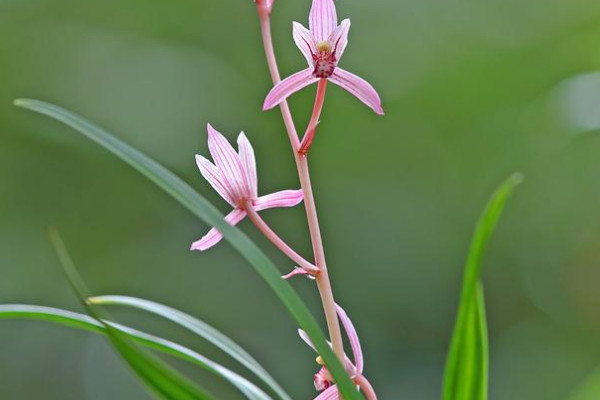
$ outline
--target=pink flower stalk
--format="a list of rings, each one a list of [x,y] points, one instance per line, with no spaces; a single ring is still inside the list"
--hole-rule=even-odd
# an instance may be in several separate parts
[[[308,68],[296,73],[276,84],[267,96],[263,106],[263,110],[268,110],[278,105],[289,96],[305,87],[322,79],[326,79],[348,91],[379,114],[383,114],[380,97],[373,87],[363,79],[338,67],[338,63],[347,45],[350,20],[345,18],[338,27],[337,16],[334,0],[313,0],[312,6],[309,17],[309,30],[297,22],[293,22],[293,36],[296,44],[309,64]]]
[[[235,225],[246,217],[249,206],[254,212],[277,207],[291,207],[300,203],[303,199],[303,194],[301,190],[286,190],[259,197],[257,193],[257,177],[255,156],[253,148],[243,132],[239,133],[238,140],[239,153],[235,151],[225,137],[209,124],[207,126],[208,136],[208,146],[215,164],[211,163],[208,159],[200,155],[196,155],[196,161],[201,174],[211,185],[234,209],[224,219],[231,225]],[[222,235],[216,228],[212,228],[205,236],[192,244],[191,249],[203,251],[215,245],[222,239]]]
[[[275,0],[254,0],[255,4],[256,3],[259,8],[264,8],[269,15],[271,11],[273,4]]]
[[[358,336],[353,324],[345,312],[340,306],[336,304],[336,311],[348,337],[353,354],[354,362],[352,362],[345,354],[344,359],[344,365],[351,378],[365,394],[368,400],[377,400],[376,394],[368,381],[363,375],[364,365],[362,350]],[[314,376],[314,380],[315,390],[322,392],[313,400],[339,400],[340,396],[337,387],[332,380],[331,375],[324,364]],[[303,330],[299,330],[299,335],[311,348],[315,349],[313,344],[309,337]],[[321,357],[317,357],[317,362],[322,365]]]

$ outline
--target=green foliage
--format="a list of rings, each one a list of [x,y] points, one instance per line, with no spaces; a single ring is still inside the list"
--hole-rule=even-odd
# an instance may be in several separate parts
[[[495,228],[508,198],[515,188],[522,180],[522,174],[514,174],[499,187],[492,196],[478,221],[469,251],[464,273],[460,304],[450,348],[446,363],[443,391],[443,400],[486,400],[488,391],[488,344],[485,308],[482,284],[479,282],[483,256],[488,243]]]
[[[40,320],[50,322],[107,335],[106,325],[110,325],[115,330],[126,336],[130,340],[151,349],[191,362],[224,379],[244,393],[249,400],[272,400],[260,389],[243,377],[188,348],[165,339],[161,338],[106,320],[99,321],[87,315],[54,308],[40,306],[12,304],[10,305],[0,305],[0,319],[19,319]]]
[[[242,348],[229,338],[208,324],[190,315],[176,309],[154,302],[148,300],[125,296],[96,296],[88,299],[91,304],[106,305],[120,305],[142,310],[158,315],[171,321],[183,327],[205,339],[219,348],[246,367],[251,371],[272,389],[282,400],[291,400],[290,396],[281,388],[270,374],[249,354]]]
[[[279,271],[263,252],[245,235],[238,229],[225,223],[221,214],[217,209],[182,180],[161,165],[92,123],[58,106],[35,100],[20,99],[15,101],[15,105],[46,115],[66,124],[111,152],[137,170],[178,201],[196,216],[208,224],[216,227],[236,250],[242,254],[255,270],[271,287],[301,328],[307,332],[318,352],[322,356],[340,391],[345,400],[360,400],[364,397],[356,390],[355,386],[327,343],[326,338],[309,310],[294,290],[286,281],[281,279]]]
[[[600,369],[596,369],[579,385],[567,399],[570,400],[597,400],[600,396]]]
[[[152,392],[160,398],[171,400],[209,400],[214,398],[209,393],[198,387],[169,366],[157,358],[140,350],[130,341],[126,335],[109,323],[105,322],[96,308],[89,305],[86,300],[90,295],[84,283],[80,277],[57,231],[51,228],[49,232],[49,237],[56,250],[58,257],[72,287],[83,305],[93,318],[102,325],[107,336],[114,348],[128,365]]]

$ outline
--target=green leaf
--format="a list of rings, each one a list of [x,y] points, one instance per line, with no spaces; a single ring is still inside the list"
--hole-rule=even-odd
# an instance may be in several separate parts
[[[596,400],[600,398],[600,368],[598,368],[590,374],[571,394],[568,398],[568,400]]]
[[[365,398],[356,389],[340,361],[336,357],[327,343],[325,336],[309,310],[288,282],[282,279],[278,270],[263,252],[240,230],[224,222],[222,214],[211,204],[177,176],[156,162],[97,126],[71,112],[51,104],[35,100],[18,99],[14,103],[18,106],[46,115],[66,124],[119,157],[152,181],[204,222],[217,228],[235,249],[242,254],[259,275],[264,279],[280,299],[301,328],[307,332],[317,351],[323,358],[339,389],[345,400],[360,400]]]
[[[111,324],[104,322],[96,308],[89,305],[86,300],[90,295],[84,283],[80,277],[56,229],[49,228],[49,237],[56,250],[58,257],[72,287],[85,308],[104,328],[106,334],[112,345],[122,358],[136,374],[150,391],[160,398],[170,400],[210,400],[214,398],[209,393],[195,385],[172,368],[157,358],[142,351],[129,341],[127,336]]]
[[[175,323],[202,337],[222,350],[246,367],[270,387],[281,399],[288,400],[292,398],[281,388],[270,374],[249,354],[242,348],[232,340],[208,324],[190,315],[176,309],[148,300],[126,296],[110,295],[108,296],[95,296],[87,300],[92,304],[105,305],[118,305],[136,308],[158,315]]]
[[[49,307],[15,304],[17,305],[0,305],[0,319],[22,319],[39,320],[56,323],[67,326],[107,335],[106,325],[110,325],[113,329],[117,330],[131,340],[148,348],[191,362],[224,379],[240,390],[249,400],[271,400],[271,398],[255,385],[243,377],[232,371],[186,347],[158,337],[112,322],[105,320],[101,322],[87,315]]]
[[[506,203],[513,190],[523,179],[521,174],[514,174],[499,187],[492,196],[478,221],[469,251],[464,273],[460,304],[446,364],[443,388],[443,400],[486,400],[488,389],[488,361],[489,353],[483,287],[479,281],[482,264],[482,260],[485,250]]]

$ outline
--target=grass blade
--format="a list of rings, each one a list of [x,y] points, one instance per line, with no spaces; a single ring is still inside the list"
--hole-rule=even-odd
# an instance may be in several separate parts
[[[234,385],[250,400],[272,400],[271,398],[247,379],[190,349],[170,341],[112,322],[105,320],[101,322],[87,315],[49,307],[15,304],[17,305],[0,305],[0,319],[20,319],[39,320],[61,324],[62,325],[107,335],[105,324],[120,332],[132,341],[151,349],[188,361],[197,365]]]
[[[487,400],[488,387],[488,349],[487,326],[483,290],[479,280],[484,252],[507,201],[514,189],[522,180],[522,174],[515,174],[510,177],[495,191],[478,221],[469,251],[465,268],[460,303],[449,352],[447,357],[442,396],[444,400]]]
[[[160,398],[171,400],[210,400],[214,398],[207,391],[195,385],[172,368],[157,358],[138,349],[120,330],[115,328],[112,324],[104,322],[96,308],[89,305],[86,300],[90,295],[84,283],[80,277],[56,229],[50,228],[48,234],[70,283],[82,304],[94,319],[102,325],[110,342],[114,348],[150,391]]]
[[[219,348],[246,367],[271,388],[282,400],[291,400],[291,397],[281,388],[270,374],[249,354],[242,348],[232,340],[208,324],[190,315],[176,309],[148,300],[126,296],[110,295],[108,296],[95,296],[87,300],[92,304],[103,305],[117,305],[131,307],[152,313],[167,319],[183,327],[205,339]]]
[[[345,400],[360,400],[365,398],[356,389],[344,368],[330,348],[322,331],[306,306],[288,282],[281,279],[279,271],[262,251],[244,234],[240,230],[225,223],[221,214],[216,208],[178,177],[161,165],[102,129],[77,115],[58,106],[36,100],[18,99],[13,104],[45,115],[64,123],[116,155],[160,187],[200,219],[222,232],[226,240],[238,251],[242,254],[255,270],[274,291],[301,328],[307,332],[318,352],[323,358],[339,389]]]

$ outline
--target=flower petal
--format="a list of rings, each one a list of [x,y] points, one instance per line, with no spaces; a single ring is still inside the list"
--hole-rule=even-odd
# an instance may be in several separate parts
[[[303,199],[303,193],[301,189],[297,190],[286,190],[277,192],[267,195],[260,197],[254,201],[253,205],[257,211],[259,211],[271,208],[284,207],[291,207],[295,206],[300,203]]]
[[[309,29],[318,44],[318,42],[326,41],[337,26],[337,15],[334,0],[313,0],[312,6],[309,17]]]
[[[319,370],[314,376],[313,383],[314,381],[314,386],[317,391],[321,391],[325,390],[331,386],[333,382],[331,380],[331,375],[326,367],[322,366]]]
[[[196,155],[196,163],[202,175],[211,185],[223,199],[224,199],[231,205],[235,207],[233,198],[234,196],[234,189],[230,187],[228,181],[223,176],[218,168],[207,159],[200,155]]]
[[[363,361],[363,356],[361,347],[359,339],[357,333],[353,324],[349,318],[346,313],[340,306],[336,304],[335,307],[340,320],[345,330],[348,337],[353,354],[354,358],[354,362],[356,370],[359,374],[362,374],[364,366]]]
[[[277,83],[271,90],[267,96],[263,105],[263,110],[268,110],[278,105],[292,94],[298,91],[312,83],[316,82],[319,79],[312,75],[313,68],[308,68],[292,75]]]
[[[348,41],[348,34],[351,24],[350,19],[344,19],[339,26],[335,28],[331,35],[329,39],[330,43],[332,43],[337,61],[339,61],[343,54],[347,45]]]
[[[221,233],[215,228],[212,228],[206,235],[199,240],[195,242],[191,245],[191,250],[196,250],[203,251],[208,249],[218,243],[223,237]],[[242,220],[246,216],[246,212],[244,210],[236,208],[231,212],[223,219],[231,225],[234,226]]]
[[[300,329],[298,329],[298,333],[301,339],[310,347],[314,350],[316,351],[316,350],[311,340],[308,335],[304,330]]]
[[[302,24],[294,21],[293,24],[293,37],[296,44],[304,56],[309,65],[312,66],[313,64],[313,55],[316,51],[316,47],[315,40],[309,30],[305,28]]]
[[[339,393],[337,387],[337,385],[334,385],[321,392],[318,396],[313,399],[315,400],[339,400]]]
[[[361,78],[353,74],[338,67],[329,78],[329,80],[351,93],[364,103],[374,110],[377,114],[382,115],[384,114],[381,104],[380,97],[373,87],[367,82]]]
[[[249,189],[244,175],[242,169],[242,165],[239,157],[232,146],[222,134],[214,129],[210,124],[207,124],[208,138],[208,146],[216,165],[220,170],[223,176],[228,181],[229,186],[233,188],[234,196],[234,202],[237,203],[244,197],[250,196]]]
[[[255,155],[252,147],[244,132],[241,132],[238,137],[237,141],[239,150],[239,157],[243,168],[247,183],[253,198],[257,198],[257,175]]]

